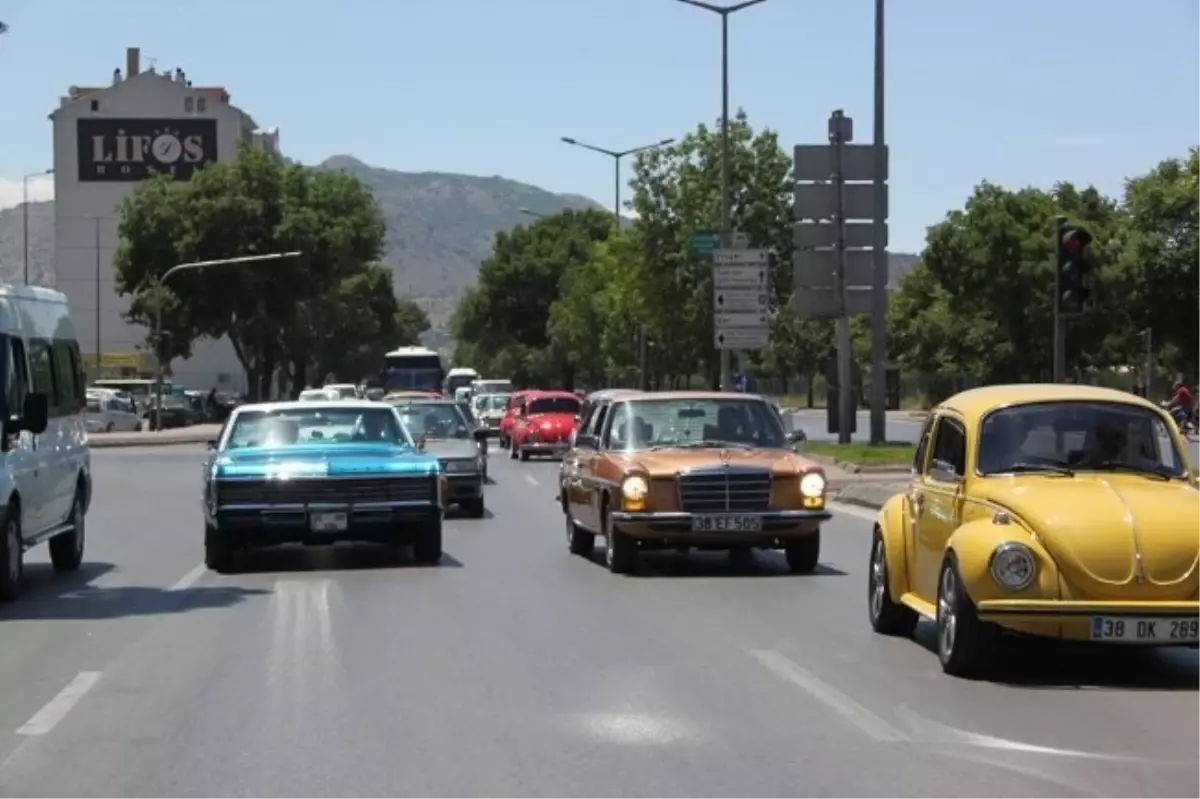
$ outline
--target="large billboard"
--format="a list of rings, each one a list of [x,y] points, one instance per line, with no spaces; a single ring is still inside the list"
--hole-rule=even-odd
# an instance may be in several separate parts
[[[77,135],[79,182],[136,182],[160,173],[171,175],[175,180],[188,180],[200,167],[218,160],[217,120],[200,118],[170,119],[135,118],[131,119],[84,118],[78,120]]]

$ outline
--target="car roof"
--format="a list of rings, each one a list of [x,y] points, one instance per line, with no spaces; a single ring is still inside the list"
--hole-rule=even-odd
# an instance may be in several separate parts
[[[950,397],[938,405],[937,409],[948,409],[968,418],[978,417],[998,407],[1044,402],[1071,401],[1113,402],[1142,407],[1157,411],[1158,407],[1153,403],[1126,391],[1078,384],[999,384],[966,390]]]
[[[525,399],[563,398],[569,398],[579,400],[578,396],[571,392],[560,390],[529,390],[522,392]]]
[[[725,392],[706,390],[675,390],[673,391],[649,392],[631,391],[629,395],[619,395],[620,400],[636,399],[659,400],[745,400],[767,402],[767,398],[761,395],[736,392]]]
[[[374,401],[362,399],[342,399],[323,402],[282,401],[244,404],[239,406],[234,410],[235,415],[247,411],[257,411],[272,412],[281,410],[294,409],[308,412],[318,408],[325,407],[338,410],[353,409],[367,410],[381,408],[381,403]]]
[[[585,395],[585,401],[590,402],[629,396],[645,393],[637,389],[615,388],[609,388],[595,391]]]

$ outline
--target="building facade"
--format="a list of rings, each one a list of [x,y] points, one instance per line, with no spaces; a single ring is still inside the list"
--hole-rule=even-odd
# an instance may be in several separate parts
[[[113,258],[117,246],[120,205],[140,180],[162,172],[184,181],[205,164],[234,159],[239,141],[278,152],[278,131],[260,130],[249,115],[232,104],[226,88],[194,86],[181,69],[173,73],[141,68],[139,48],[127,49],[125,70],[115,69],[108,87],[71,87],[50,116],[54,130],[55,256],[56,287],[69,298],[81,345],[88,364],[100,364],[105,371],[148,372],[155,366],[147,347],[147,330],[122,319],[130,301],[115,292]],[[172,362],[171,370],[176,379],[189,387],[244,391],[245,374],[228,339],[196,341],[191,359]]]

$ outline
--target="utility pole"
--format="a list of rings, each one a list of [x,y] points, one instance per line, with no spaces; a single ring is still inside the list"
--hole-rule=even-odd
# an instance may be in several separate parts
[[[873,219],[873,247],[874,263],[871,308],[871,340],[870,443],[881,444],[886,443],[886,384],[888,359],[887,344],[887,287],[889,276],[887,248],[887,225],[885,216],[881,214]],[[874,155],[874,204],[876,208],[885,208],[887,201],[887,153],[885,147],[885,117],[884,0],[875,0],[874,63],[874,104],[873,133]]]
[[[829,136],[833,151],[836,209],[834,220],[836,227],[836,265],[834,275],[834,293],[838,311],[835,324],[838,389],[838,440],[840,444],[850,444],[852,427],[849,421],[855,417],[852,387],[852,348],[850,322],[846,299],[847,289],[846,196],[844,170],[845,145],[850,135],[850,124],[840,109],[834,111],[829,122]]]
[[[643,151],[660,148],[674,143],[674,138],[666,138],[650,144],[621,151],[604,148],[581,142],[573,138],[563,136],[561,142],[593,151],[614,158],[614,204],[613,208],[615,229],[620,232],[622,226],[621,207],[621,162],[623,158]],[[647,333],[644,323],[639,330],[637,343],[639,354],[639,383],[642,390],[648,390],[647,359]]]
[[[101,330],[101,242],[101,218],[96,216],[95,220],[95,346],[96,372],[97,376],[101,375],[102,361]]]
[[[730,6],[719,6],[697,0],[677,0],[680,2],[720,14],[722,29],[721,88],[722,102],[721,121],[721,222],[720,229],[723,248],[733,248],[731,213],[731,148],[729,126],[729,73],[728,36],[730,15],[766,1],[764,0],[749,0]],[[722,348],[719,352],[721,390],[732,390],[732,364],[730,350]]]

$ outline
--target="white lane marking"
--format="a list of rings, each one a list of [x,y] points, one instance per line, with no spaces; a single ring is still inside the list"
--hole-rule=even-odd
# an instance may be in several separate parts
[[[750,653],[762,665],[778,677],[799,687],[812,697],[876,740],[886,742],[905,742],[911,740],[906,733],[875,714],[853,699],[820,679],[777,650],[755,650]]]
[[[524,476],[525,480],[530,484],[534,486],[538,486],[540,485],[539,481],[527,472]]]
[[[946,743],[1029,754],[1090,759],[1125,761],[1139,761],[1141,758],[1050,747],[963,730],[923,718],[905,704],[897,708],[896,715],[912,730],[919,740],[937,740]]]
[[[637,746],[652,745],[669,745],[700,742],[707,737],[702,730],[687,720],[639,713],[615,712],[605,713],[582,714],[569,717],[569,726],[575,731],[604,742]]]
[[[846,503],[829,502],[827,506],[830,510],[840,514],[845,514],[869,521],[873,522],[877,520],[878,516],[878,511],[860,506],[856,506]]]
[[[204,575],[207,569],[205,565],[202,563],[195,566],[167,590],[173,592],[186,590]]]
[[[93,671],[83,671],[76,675],[60,692],[29,719],[26,723],[16,730],[16,734],[27,736],[44,735],[52,731],[83,697],[101,678],[103,672]]]
[[[333,637],[329,594],[332,581],[328,579],[314,580],[276,580],[271,610],[272,636],[267,660],[268,678],[268,707],[273,719],[284,727],[291,723],[296,708],[302,705],[312,694],[327,695],[335,688],[338,660]]]

